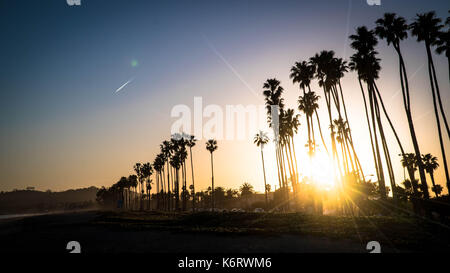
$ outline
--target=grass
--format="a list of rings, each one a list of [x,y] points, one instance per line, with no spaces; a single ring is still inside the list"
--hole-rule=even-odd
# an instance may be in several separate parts
[[[388,217],[384,216],[362,217],[330,216],[316,216],[297,213],[216,213],[204,212],[196,213],[138,212],[117,212],[110,211],[102,213],[95,221],[95,225],[101,225],[120,230],[144,230],[153,229],[177,232],[189,232],[212,233],[224,235],[240,235],[245,236],[252,235],[275,236],[282,234],[294,234],[324,237],[331,239],[344,239],[363,242],[377,241],[394,249],[417,251],[422,251],[426,249],[432,251],[447,250],[450,246],[450,231],[449,227],[430,221],[409,217]]]

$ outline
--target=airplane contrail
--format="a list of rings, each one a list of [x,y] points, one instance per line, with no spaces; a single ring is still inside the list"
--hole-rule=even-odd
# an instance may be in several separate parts
[[[115,93],[116,93],[122,90],[123,88],[134,80],[134,78],[132,78],[126,82],[115,91]]]
[[[411,83],[415,77],[418,72],[423,68],[424,64],[423,62],[420,67],[413,73],[409,79],[410,84]],[[400,88],[398,91],[391,96],[390,100],[392,101],[396,96],[400,94],[401,90]],[[410,76],[409,74],[408,77]]]
[[[204,34],[203,37],[208,46],[214,53],[227,67],[246,87],[249,91],[258,98],[260,97],[258,95],[253,89],[243,78],[236,70],[224,57],[215,47],[208,39]]]

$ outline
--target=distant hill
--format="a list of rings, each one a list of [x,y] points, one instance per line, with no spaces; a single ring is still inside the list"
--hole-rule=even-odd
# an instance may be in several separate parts
[[[0,192],[0,214],[26,213],[35,212],[42,212],[60,210],[67,210],[84,209],[96,206],[96,194],[99,189],[93,186],[88,188],[65,190],[67,191],[55,192],[47,191],[45,192],[33,190],[16,190],[9,192]]]

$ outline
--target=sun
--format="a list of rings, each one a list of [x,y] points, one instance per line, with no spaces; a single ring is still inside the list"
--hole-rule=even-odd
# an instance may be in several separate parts
[[[314,182],[320,187],[327,190],[331,190],[335,185],[335,178],[332,160],[329,157],[326,152],[320,150],[316,150],[316,152],[311,158],[306,159],[304,163],[305,167],[305,176],[311,177]]]

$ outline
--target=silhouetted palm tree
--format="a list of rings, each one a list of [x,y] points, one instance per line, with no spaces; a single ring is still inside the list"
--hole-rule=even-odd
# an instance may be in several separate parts
[[[410,177],[410,180],[412,187],[413,192],[416,197],[420,196],[419,195],[419,190],[417,186],[417,181],[415,178],[415,173],[417,170],[417,159],[414,153],[405,153],[400,156],[402,156],[401,161],[402,166],[407,169]]]
[[[131,174],[128,178],[126,177],[121,177],[119,181],[117,183],[117,187],[119,191],[120,195],[120,199],[122,202],[122,206],[125,207],[126,207],[126,203],[125,198],[126,198],[124,194],[124,189],[128,188],[133,184],[129,183],[133,180],[133,176]],[[134,177],[136,177],[135,175]]]
[[[245,183],[240,187],[241,197],[243,197],[246,201],[247,210],[249,208],[249,204],[248,201],[250,197],[253,193],[253,187],[252,185],[248,183]]]
[[[342,177],[342,172],[339,158],[337,154],[335,134],[333,129],[332,106],[332,101],[331,93],[332,85],[335,84],[333,77],[331,75],[331,64],[334,58],[334,51],[329,51],[324,50],[310,58],[310,63],[315,66],[315,76],[318,80],[319,84],[323,89],[327,108],[330,126],[330,133],[333,161],[337,166],[340,173],[340,177]]]
[[[443,162],[446,179],[447,188],[450,190],[450,175],[448,169],[440,122],[438,111],[437,102],[438,100],[440,110],[449,139],[450,137],[450,132],[446,117],[443,108],[439,88],[437,81],[431,50],[431,46],[436,45],[440,29],[443,27],[440,19],[435,16],[435,12],[427,12],[429,13],[417,14],[413,22],[410,27],[412,35],[417,37],[417,41],[424,41],[426,49],[428,61],[428,71],[433,101],[435,115],[438,131],[440,145],[442,156],[442,162]]]
[[[281,115],[284,110],[284,100],[281,96],[284,90],[280,83],[281,82],[274,78],[272,79],[268,79],[263,85],[263,94],[265,97],[265,102],[268,118],[267,118],[269,125],[274,131],[274,138],[276,159],[277,167],[277,171],[279,183],[280,188],[283,189],[286,199],[286,208],[290,207],[288,201],[289,197],[287,188],[286,173],[285,168],[283,162],[283,153],[282,144],[280,136],[281,126]],[[276,120],[274,121],[274,117]]]
[[[214,211],[214,183],[213,158],[213,152],[217,150],[218,148],[217,141],[213,139],[209,139],[206,143],[206,148],[210,153],[211,157],[211,161],[212,183],[211,203],[212,207],[212,211]]]
[[[164,167],[164,161],[163,156],[162,154],[158,154],[155,159],[153,163],[153,167],[156,172],[156,178],[157,192],[156,196],[157,200],[157,209],[160,209],[161,196],[164,194],[164,185],[162,177],[162,171]]]
[[[425,168],[426,172],[430,175],[433,187],[432,186],[432,190],[435,192],[436,198],[440,194],[435,191],[437,189],[436,186],[434,178],[434,172],[439,166],[437,158],[428,153],[429,154],[422,155],[422,161]]]
[[[377,173],[381,198],[385,199],[386,197],[384,173],[380,153],[380,146],[378,141],[377,132],[380,136],[381,144],[385,157],[392,189],[396,188],[391,159],[383,127],[381,120],[379,102],[378,93],[375,81],[379,76],[379,71],[381,68],[379,62],[380,60],[376,57],[378,53],[373,49],[377,44],[377,40],[373,31],[368,30],[365,26],[357,27],[356,34],[350,36],[351,41],[351,47],[357,51],[351,57],[351,61],[350,68],[358,72],[358,78],[360,81],[360,87],[362,92],[365,105],[367,120],[368,117],[366,101],[361,81],[366,82],[369,99],[369,104],[371,115],[372,125],[368,121],[368,125],[371,136],[371,141],[375,166]],[[395,196],[395,189],[394,191],[394,198]]]
[[[298,164],[295,151],[294,136],[297,132],[300,125],[299,120],[299,115],[294,113],[296,112],[292,109],[287,109],[286,111],[282,111],[280,117],[280,141],[284,150],[286,157],[286,161],[290,173],[291,181],[294,197],[294,202],[297,210],[298,209],[297,204],[298,200],[297,198],[299,178],[298,169]],[[289,193],[287,197],[289,200]]]
[[[264,145],[268,143],[269,139],[266,133],[262,131],[259,131],[254,138],[254,142],[261,150],[262,163],[264,180],[265,195],[266,209],[268,208],[268,196],[267,187],[265,170],[264,161],[263,149]]]
[[[141,168],[142,164],[140,163],[136,163],[133,167],[134,170],[136,174],[137,178],[137,184],[135,187],[137,196],[135,196],[134,204],[135,208],[137,208],[139,200],[137,197],[138,197],[141,191],[140,189],[141,187],[142,179]],[[139,186],[139,190],[137,189]]]
[[[153,173],[153,168],[151,164],[147,162],[147,163],[142,164],[141,168],[141,172],[143,179],[146,183],[146,189],[148,201],[148,207],[150,210],[151,200],[150,196],[151,192],[151,185],[153,182],[151,178],[151,176]],[[141,200],[143,201],[143,196],[144,190],[142,190],[142,196]],[[141,209],[143,208],[142,201],[141,203]]]
[[[164,157],[164,161],[166,162],[167,168],[167,209],[171,211],[172,204],[171,189],[170,184],[171,186],[170,180],[170,176],[171,172],[170,167],[170,161],[172,153],[172,143],[166,140],[160,145],[161,153],[162,153]]]
[[[399,58],[399,69],[402,92],[403,98],[403,102],[408,122],[411,137],[418,165],[420,180],[422,185],[427,185],[423,164],[420,159],[421,155],[419,146],[415,131],[411,110],[409,85],[407,76],[405,63],[400,48],[400,41],[407,38],[408,34],[407,35],[408,26],[405,19],[396,15],[395,13],[385,13],[383,18],[378,19],[376,22],[377,26],[375,29],[375,33],[382,39],[386,39],[388,45],[392,44]]]
[[[194,174],[193,162],[192,151],[192,147],[194,147],[196,143],[197,140],[196,140],[194,135],[191,135],[187,141],[187,146],[189,147],[191,164],[192,182],[192,190],[194,193],[192,201],[192,208],[194,212],[195,210],[195,201],[196,203],[195,193]]]
[[[312,116],[315,112],[316,116],[319,130],[323,145],[328,152],[321,130],[319,117],[317,113],[318,106],[317,102],[320,97],[316,95],[314,91],[311,91],[310,85],[311,81],[314,77],[315,73],[315,66],[309,62],[304,61],[300,62],[296,62],[294,66],[291,68],[291,72],[290,77],[294,84],[299,82],[299,86],[303,91],[303,96],[299,95],[299,110],[304,112],[307,121],[308,135],[308,147],[311,154],[316,146],[313,125],[313,121]],[[308,92],[306,92],[306,88],[308,88]],[[312,134],[312,140],[310,139]]]
[[[437,53],[440,54],[444,53],[448,61],[449,79],[450,81],[450,23],[446,22],[449,28],[445,31],[440,32],[437,39],[436,44],[437,45],[436,50]],[[448,22],[450,17],[448,17],[447,20]]]

